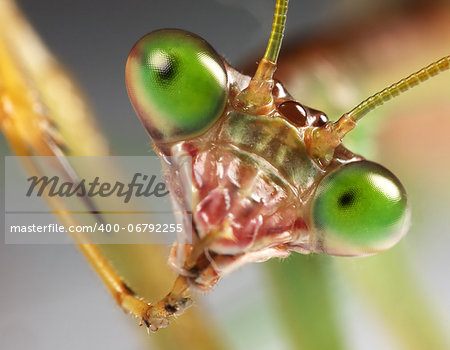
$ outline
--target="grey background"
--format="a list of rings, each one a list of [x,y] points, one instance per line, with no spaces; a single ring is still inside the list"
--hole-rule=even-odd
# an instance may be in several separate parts
[[[177,27],[192,31],[204,37],[233,65],[254,57],[255,50],[261,52],[269,33],[274,0],[173,1],[169,0],[97,1],[21,0],[20,4],[32,23],[51,49],[74,74],[89,97],[100,120],[101,127],[110,139],[114,141],[115,153],[125,155],[149,155],[149,140],[129,104],[124,85],[124,67],[128,51],[139,37],[152,30],[164,27]],[[113,305],[113,300],[74,246],[6,246],[0,242],[0,349],[142,349],[148,340],[145,332]],[[206,299],[213,310],[211,317],[221,324],[235,349],[284,349],[288,347],[280,336],[279,325],[270,321],[270,306],[265,317],[252,320],[257,337],[246,337],[230,331],[226,323],[237,316],[243,307],[258,307],[267,297],[263,275],[258,265],[250,265],[226,278]],[[286,37],[306,37],[312,32],[323,30],[349,18],[371,12],[384,1],[319,0],[313,1],[291,0]],[[388,349],[375,318],[360,311],[361,306],[356,300],[342,315],[347,321],[351,349]],[[438,281],[443,271],[428,265],[430,257],[426,250],[415,265],[425,282]],[[448,294],[444,288],[440,288],[435,295],[445,302],[443,310],[450,310],[449,300],[441,296]],[[445,214],[438,211],[431,213],[441,221]],[[434,258],[445,264],[444,256],[441,252]],[[0,138],[2,154],[5,149],[4,140]]]

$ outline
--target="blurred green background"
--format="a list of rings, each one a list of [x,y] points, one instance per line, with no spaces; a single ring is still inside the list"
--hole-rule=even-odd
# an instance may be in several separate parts
[[[411,228],[405,239],[393,249],[374,257],[357,259],[293,255],[286,260],[246,266],[221,281],[211,294],[196,297],[207,308],[203,316],[219,346],[233,349],[450,349],[450,218],[449,214],[450,134],[450,78],[448,73],[373,115],[348,142],[351,149],[387,166],[401,179],[408,191],[413,214]],[[136,40],[149,31],[165,27],[177,27],[192,31],[207,39],[233,66],[244,67],[258,59],[269,33],[274,4],[272,0],[162,1],[44,1],[20,0],[19,4],[52,51],[76,76],[99,117],[100,126],[117,155],[152,155],[149,140],[129,104],[124,85],[124,67],[128,52]],[[301,101],[334,117],[350,108],[362,98],[445,54],[449,46],[450,28],[443,25],[439,35],[416,35],[408,18],[422,18],[425,28],[438,21],[426,12],[429,7],[425,2],[407,1],[309,1],[291,0],[285,47],[282,52],[279,76],[287,80],[291,92]],[[0,340],[2,349],[123,349],[168,348],[154,339],[168,330],[149,337],[131,318],[123,314],[74,246],[13,246],[1,243],[0,248]],[[403,20],[404,26],[383,36],[380,31]],[[144,279],[153,272],[143,267],[133,276]],[[449,13],[449,7],[436,1],[439,13]],[[11,154],[0,137],[2,155]]]

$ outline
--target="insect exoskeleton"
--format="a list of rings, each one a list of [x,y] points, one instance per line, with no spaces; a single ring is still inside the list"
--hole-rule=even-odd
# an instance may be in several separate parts
[[[326,166],[319,165],[309,154],[305,138],[311,130],[325,126],[327,120],[324,114],[293,101],[280,82],[276,83],[271,93],[275,108],[265,115],[251,114],[234,106],[233,101],[248,86],[250,79],[233,69],[202,39],[192,33],[170,29],[156,31],[142,38],[131,51],[127,65],[127,86],[134,107],[153,140],[155,149],[163,160],[170,156],[170,161],[163,162],[168,174],[168,185],[191,182],[193,196],[192,210],[194,231],[193,244],[208,241],[205,250],[209,263],[202,262],[206,271],[185,262],[191,259],[192,246],[175,245],[171,262],[180,274],[193,277],[191,282],[203,290],[212,288],[217,277],[246,262],[265,260],[274,256],[287,256],[290,250],[340,255],[368,255],[389,248],[404,234],[408,215],[405,191],[397,178],[385,168],[362,158],[339,146]],[[173,161],[187,155],[192,158],[191,172],[177,171],[183,166]],[[171,190],[178,204],[184,200],[186,189]]]
[[[174,244],[168,261],[179,274],[172,293],[149,311],[148,323],[156,324],[155,328],[167,325],[166,317],[183,312],[188,304],[185,294],[189,286],[208,292],[222,275],[246,263],[263,261],[275,257],[286,257],[293,251],[348,256],[370,255],[392,247],[406,232],[409,221],[409,210],[405,189],[395,175],[381,165],[368,161],[346,149],[341,143],[342,138],[355,127],[358,121],[372,109],[411,87],[448,68],[450,59],[446,57],[372,96],[334,122],[329,122],[325,114],[294,101],[280,82],[275,82],[273,77],[284,31],[288,0],[278,0],[271,34],[266,52],[252,79],[231,68],[204,40],[189,32],[172,29],[156,31],[143,37],[132,49],[126,67],[127,87],[133,106],[152,139],[154,149],[161,158],[175,211],[192,212],[192,242],[182,239]]]

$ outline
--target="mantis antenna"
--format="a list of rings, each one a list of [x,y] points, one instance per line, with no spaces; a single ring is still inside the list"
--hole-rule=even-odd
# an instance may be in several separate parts
[[[264,59],[268,60],[274,63],[277,61],[281,46],[284,33],[288,7],[288,0],[282,1],[278,0],[276,3],[273,23],[268,45],[265,52]],[[261,66],[261,62],[258,68],[258,70]]]
[[[263,58],[258,65],[257,71],[251,80],[248,87],[239,93],[233,102],[234,107],[247,113],[258,115],[269,114],[275,110],[272,94],[272,89],[274,84],[273,75],[276,69],[276,64],[280,50],[284,33],[289,0],[277,0],[276,2],[273,22],[270,36],[266,51]]]
[[[362,102],[345,115],[353,119],[357,122],[358,121],[372,110],[397,96],[401,93],[405,92],[411,88],[416,86],[423,82],[440,73],[450,69],[450,56],[446,56],[435,62],[416,72],[375,94]]]
[[[328,123],[322,127],[313,130],[308,136],[308,146],[310,155],[320,164],[327,164],[331,159],[335,148],[340,145],[342,138],[356,126],[357,122],[375,108],[396,97],[400,94],[441,73],[450,69],[450,55],[444,57],[437,61],[432,63],[416,72],[369,97],[350,111],[344,114],[339,120],[334,123]]]

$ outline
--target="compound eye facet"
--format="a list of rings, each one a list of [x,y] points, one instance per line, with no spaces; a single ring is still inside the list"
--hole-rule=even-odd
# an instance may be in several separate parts
[[[370,255],[392,247],[407,231],[409,220],[409,212],[405,190],[401,183],[390,171],[378,164],[367,161],[358,161],[341,166],[325,176],[319,184],[312,203],[311,212],[311,219],[315,232],[313,245],[316,251],[334,255],[354,256]]]
[[[182,30],[172,29],[166,29],[153,32],[143,37],[135,44],[128,57],[126,69],[126,77],[127,89],[134,108],[153,139],[162,142],[170,142],[193,137],[205,131],[220,117],[224,110],[227,96],[227,75],[222,59],[207,42],[196,35]]]

